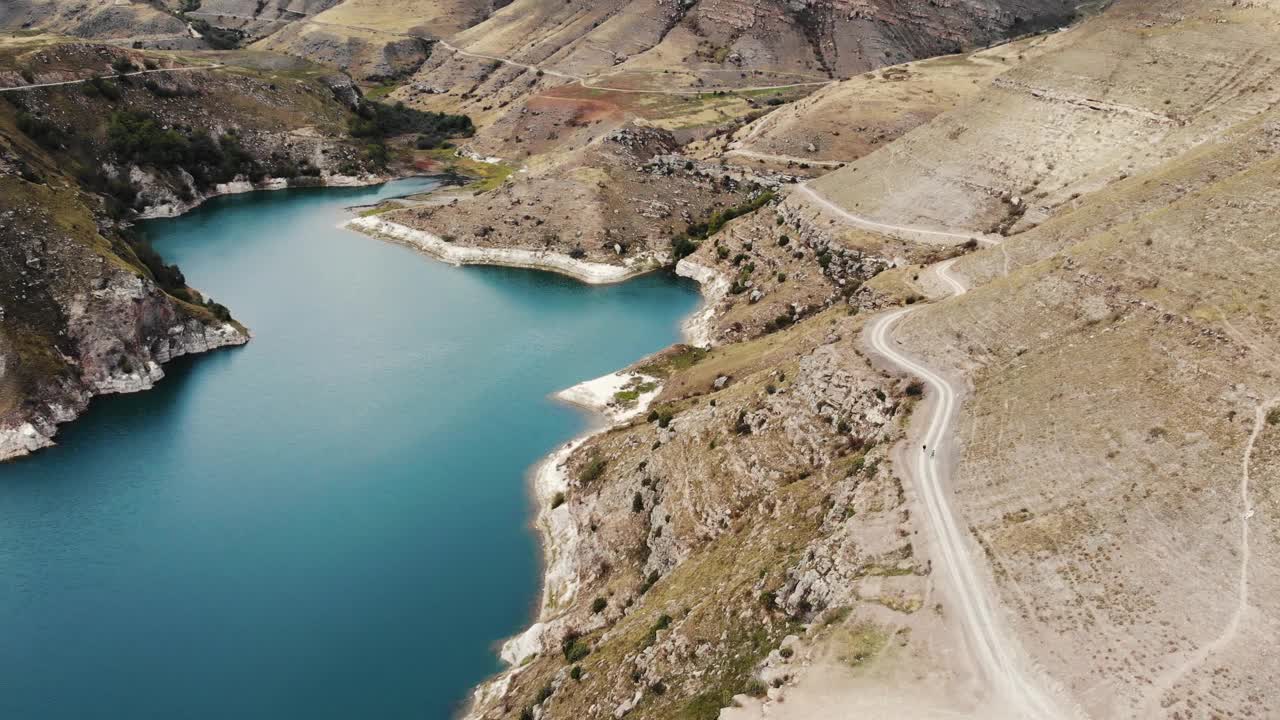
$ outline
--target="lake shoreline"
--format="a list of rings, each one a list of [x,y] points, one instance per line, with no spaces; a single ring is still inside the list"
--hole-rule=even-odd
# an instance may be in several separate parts
[[[512,248],[489,248],[451,243],[430,232],[410,227],[372,215],[353,219],[343,224],[346,228],[366,235],[412,248],[443,262],[455,265],[487,265],[546,271],[566,276],[587,284],[597,285],[620,283],[662,268],[662,264],[655,258],[633,258],[629,264],[617,265],[580,260],[563,253]]]

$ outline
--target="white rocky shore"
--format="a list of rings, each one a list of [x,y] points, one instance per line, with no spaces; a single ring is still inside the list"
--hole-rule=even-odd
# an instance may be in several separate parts
[[[184,201],[169,193],[153,189],[153,193],[164,199],[147,207],[138,215],[139,219],[149,219],[175,217],[183,214],[197,207],[207,200],[219,196],[240,194],[257,191],[268,191],[302,187],[357,187],[381,184],[389,181],[390,177],[371,174],[357,176],[333,174],[298,179],[280,178],[267,178],[255,184],[241,175],[231,182],[216,184],[211,191],[199,195],[189,201]],[[155,185],[148,176],[134,167],[131,179],[145,188]]]
[[[661,379],[643,374],[623,371],[587,381],[555,393],[555,398],[602,415],[615,423],[626,421],[644,412],[661,390]],[[633,392],[637,397],[629,399],[619,398],[619,393]]]
[[[712,323],[716,315],[720,301],[727,295],[731,284],[728,278],[715,269],[697,262],[689,258],[683,258],[676,264],[675,272],[679,276],[691,279],[699,283],[704,305],[683,323],[682,328],[688,344],[699,347],[709,347],[713,344]]]
[[[346,227],[378,238],[410,246],[443,261],[459,265],[473,264],[506,266],[544,270],[568,276],[588,284],[608,284],[621,282],[656,269],[659,265],[655,259],[644,257],[629,258],[621,265],[592,262],[576,259],[562,253],[522,249],[467,246],[451,243],[429,232],[413,228],[375,216],[368,216],[354,219],[346,223]]]
[[[0,428],[0,461],[10,460],[53,445],[58,425],[75,420],[94,396],[138,392],[152,388],[164,375],[161,364],[183,355],[206,352],[223,347],[243,345],[249,341],[251,335],[228,322],[216,327],[206,326],[194,319],[170,327],[166,337],[159,340],[148,358],[139,358],[134,370],[113,372],[86,379],[87,385],[67,392],[67,402],[51,402],[20,425]],[[0,378],[4,368],[0,366]]]
[[[481,706],[487,698],[501,696],[514,675],[520,672],[525,661],[545,650],[548,637],[555,637],[554,617],[557,610],[573,598],[579,586],[577,526],[570,517],[568,504],[555,505],[556,497],[568,490],[568,479],[564,465],[573,452],[593,436],[645,412],[661,390],[661,379],[639,373],[622,371],[592,379],[555,393],[553,397],[598,414],[606,420],[604,424],[562,445],[537,466],[532,476],[532,490],[539,510],[535,522],[541,535],[544,560],[543,590],[539,614],[535,622],[523,632],[507,640],[501,647],[500,657],[511,667],[478,686],[474,692],[475,706]],[[638,390],[635,400],[619,401],[615,394],[628,390]],[[470,713],[464,720],[475,720]]]

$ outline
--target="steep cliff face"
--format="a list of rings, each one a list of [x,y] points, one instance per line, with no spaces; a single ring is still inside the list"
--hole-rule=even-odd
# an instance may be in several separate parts
[[[206,307],[200,294],[186,287],[162,290],[141,260],[111,226],[103,222],[97,199],[80,193],[65,177],[42,175],[38,183],[28,167],[28,178],[0,176],[0,291],[3,319],[0,323],[0,459],[8,459],[50,444],[57,424],[75,418],[94,395],[147,389],[164,375],[159,365],[177,356],[248,342],[248,332],[214,304]],[[0,145],[6,155],[13,148]]]
[[[302,67],[290,67],[287,76],[246,66],[233,71],[178,65],[169,59],[104,46],[42,43],[0,53],[0,78],[6,86],[71,83],[3,93],[0,106],[0,458],[10,458],[49,444],[57,426],[79,414],[93,395],[146,389],[164,375],[160,365],[177,356],[247,342],[249,335],[226,308],[187,286],[179,269],[167,265],[128,226],[137,217],[177,214],[213,195],[288,184],[346,184],[373,180],[364,149],[345,134],[355,95],[348,84]],[[156,72],[126,78],[111,74],[145,69]]]

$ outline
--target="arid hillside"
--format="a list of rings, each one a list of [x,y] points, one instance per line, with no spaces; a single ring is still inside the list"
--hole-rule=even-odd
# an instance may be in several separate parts
[[[1196,2],[1172,11],[1166,3],[1118,3],[1100,20],[1046,40],[1039,50],[1045,55],[998,77],[975,103],[945,116],[885,149],[886,157],[869,157],[815,183],[813,188],[869,219],[927,227],[961,227],[984,232],[1015,232],[1037,224],[1080,197],[1127,177],[1147,172],[1267,109],[1280,97],[1280,89],[1271,80],[1275,31],[1253,18],[1271,13],[1266,7]]]
[[[1280,613],[1273,584],[1280,566],[1275,491],[1280,423],[1274,281],[1280,274],[1276,219],[1280,89],[1270,79],[1278,15],[1268,4],[1118,1],[1108,12],[1044,43],[1042,53],[997,78],[971,101],[809,186],[844,216],[799,192],[788,203],[845,228],[850,238],[872,230],[932,245],[957,246],[979,231],[1000,244],[966,255],[948,270],[970,292],[926,306],[904,320],[897,334],[902,347],[971,385],[961,416],[954,491],[964,519],[1024,649],[1088,717],[1266,717],[1274,707],[1279,666],[1272,655]],[[894,270],[869,282],[867,302],[946,292],[936,273],[915,266]]]

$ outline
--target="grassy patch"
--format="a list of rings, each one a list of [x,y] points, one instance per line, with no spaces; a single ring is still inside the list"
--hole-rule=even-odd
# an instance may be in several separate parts
[[[840,661],[854,667],[859,667],[871,659],[884,648],[888,640],[888,634],[879,626],[870,622],[861,622],[849,627],[840,628],[836,637],[836,645],[839,649],[838,654]]]
[[[365,90],[364,95],[366,99],[380,101],[384,99],[397,89],[403,85],[403,83],[397,82],[387,82]]]
[[[649,375],[662,378],[667,378],[674,372],[687,370],[707,357],[709,351],[705,349],[682,344],[675,346],[673,351],[663,355],[654,361],[639,368],[640,372]]]

